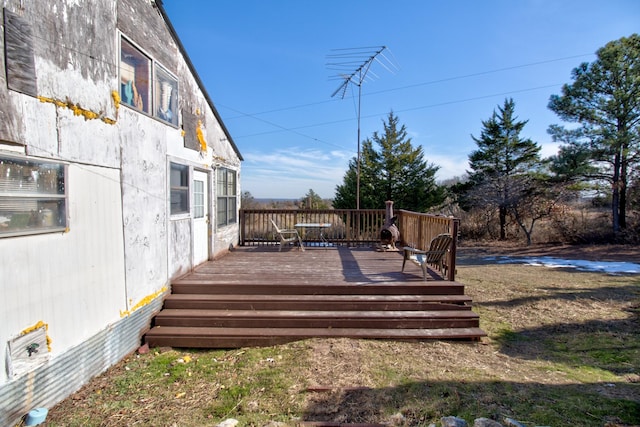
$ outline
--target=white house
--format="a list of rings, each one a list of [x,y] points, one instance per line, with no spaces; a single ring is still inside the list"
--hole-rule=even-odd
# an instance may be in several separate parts
[[[0,344],[4,361],[0,370],[0,425],[10,425],[34,407],[51,407],[139,346],[153,314],[159,310],[171,279],[190,271],[195,266],[222,253],[237,242],[241,155],[224,125],[158,0],[2,0],[0,75]]]

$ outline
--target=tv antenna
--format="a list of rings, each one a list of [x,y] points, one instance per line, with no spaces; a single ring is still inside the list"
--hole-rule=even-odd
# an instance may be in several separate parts
[[[360,166],[361,162],[360,133],[361,102],[362,86],[363,82],[373,80],[378,77],[372,69],[374,63],[378,64],[388,71],[393,73],[397,68],[383,53],[387,48],[384,46],[376,46],[372,47],[368,47],[335,49],[331,51],[335,54],[328,55],[328,60],[327,67],[339,72],[332,78],[342,80],[342,84],[332,93],[331,97],[339,95],[343,100],[350,83],[358,87],[357,122],[357,167],[356,208],[360,210]]]

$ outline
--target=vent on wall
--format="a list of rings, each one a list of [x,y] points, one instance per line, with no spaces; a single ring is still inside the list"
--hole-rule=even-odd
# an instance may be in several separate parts
[[[49,350],[47,342],[47,333],[46,326],[42,326],[31,331],[23,334],[9,341],[8,345],[9,353],[9,357],[7,366],[9,378],[14,377],[33,370],[40,365],[48,360],[49,356]]]

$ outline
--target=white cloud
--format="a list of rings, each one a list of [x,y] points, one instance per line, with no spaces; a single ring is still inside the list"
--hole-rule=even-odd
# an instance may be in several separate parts
[[[544,143],[540,144],[541,148],[541,150],[540,154],[542,158],[547,158],[554,155],[558,154],[558,151],[561,144],[558,142],[546,142],[548,143]]]
[[[245,154],[245,161],[242,167],[242,185],[243,191],[248,191],[256,198],[301,198],[311,189],[324,198],[333,198],[336,185],[341,183],[348,165],[349,156],[340,151],[333,151],[327,152],[315,149],[305,149],[297,147],[293,147],[285,150],[279,150],[267,153],[257,152],[250,152]]]
[[[429,161],[440,167],[436,175],[438,181],[444,180],[458,176],[464,175],[469,167],[468,164],[468,157],[466,156],[455,158],[450,156],[438,155],[431,155]]]

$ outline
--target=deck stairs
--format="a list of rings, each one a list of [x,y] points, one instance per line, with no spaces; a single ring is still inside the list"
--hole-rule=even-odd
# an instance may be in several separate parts
[[[242,273],[240,268],[236,274],[221,272],[209,276],[205,269],[173,281],[171,294],[165,299],[163,310],[153,319],[152,329],[145,335],[145,340],[151,347],[216,348],[232,348],[273,345],[314,337],[338,337],[397,340],[459,339],[476,340],[486,335],[479,327],[479,316],[471,310],[471,298],[464,294],[464,284],[442,280],[423,282],[419,268],[409,281],[382,281],[378,283],[346,282],[325,276],[309,277],[302,274],[284,277],[271,271],[265,272],[261,278]]]

